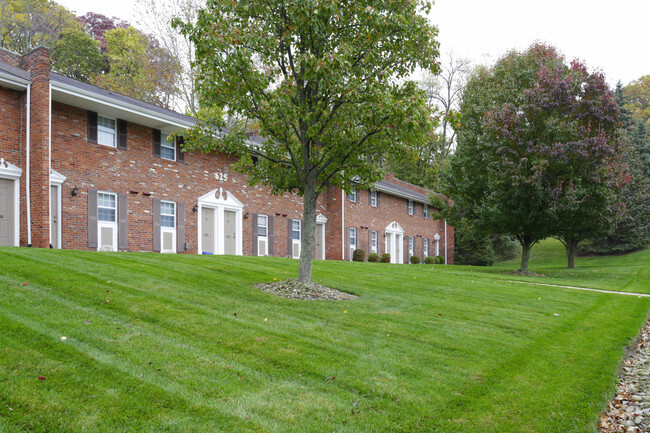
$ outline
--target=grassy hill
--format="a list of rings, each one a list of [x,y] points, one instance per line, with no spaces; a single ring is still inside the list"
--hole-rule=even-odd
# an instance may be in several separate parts
[[[649,293],[650,256],[648,251],[617,257],[577,259],[578,269],[567,271],[562,248],[550,241],[532,249],[531,269],[548,277],[516,278],[503,271],[517,268],[518,263],[503,263],[492,268],[368,263],[314,262],[314,280],[360,296],[352,301],[299,301],[280,298],[253,288],[254,283],[297,276],[297,261],[273,258],[113,253],[0,248],[0,432],[519,432],[593,432],[604,404],[613,393],[617,369],[626,348],[646,320],[650,299],[509,282],[516,279]]]

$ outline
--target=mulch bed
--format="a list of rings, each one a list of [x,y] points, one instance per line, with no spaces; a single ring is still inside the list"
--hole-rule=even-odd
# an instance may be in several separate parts
[[[286,298],[302,300],[349,300],[357,298],[357,296],[321,285],[313,282],[306,284],[294,279],[291,279],[274,282],[257,284],[255,287],[265,292],[274,294]]]

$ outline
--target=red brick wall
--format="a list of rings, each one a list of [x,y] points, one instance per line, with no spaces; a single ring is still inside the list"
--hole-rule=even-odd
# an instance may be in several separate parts
[[[30,163],[30,172],[31,212],[32,246],[45,248],[50,246],[50,218],[49,197],[50,193],[49,170],[49,50],[45,48],[38,48],[22,57],[21,67],[31,73],[31,102]]]
[[[385,253],[385,228],[395,220],[404,230],[404,244],[402,248],[404,255],[403,260],[405,264],[409,262],[407,236],[414,236],[414,254],[423,259],[423,239],[427,238],[429,242],[429,256],[435,256],[435,245],[434,238],[435,234],[439,234],[441,238],[439,246],[440,255],[444,256],[444,221],[423,217],[423,204],[415,202],[414,215],[407,215],[407,199],[394,196],[380,192],[379,207],[371,207],[369,203],[369,190],[359,190],[359,202],[351,202],[346,198],[345,205],[346,260],[350,259],[348,251],[348,228],[356,228],[358,233],[357,248],[363,249],[366,253],[366,258],[370,251],[370,232],[374,230],[378,231],[378,240],[379,254]],[[453,264],[453,230],[448,226],[447,238],[448,242],[448,263]],[[404,185],[415,191],[427,191],[400,181]],[[435,209],[429,206],[429,215]],[[396,181],[389,176],[392,183]]]
[[[0,61],[15,67],[19,67],[21,59],[21,56],[16,53],[13,52],[5,49],[4,48],[0,48]]]
[[[288,219],[302,219],[302,199],[294,195],[272,196],[268,188],[260,186],[252,187],[247,184],[244,176],[229,169],[234,159],[223,154],[185,154],[185,164],[153,157],[152,142],[153,129],[132,123],[128,123],[128,143],[126,151],[87,142],[87,111],[55,102],[53,106],[52,161],[53,169],[67,177],[63,185],[62,204],[62,248],[88,249],[87,216],[87,192],[90,187],[103,191],[127,194],[129,251],[151,251],[153,247],[153,233],[152,208],[154,198],[185,203],[185,231],[190,253],[198,250],[197,227],[199,215],[191,211],[198,198],[217,188],[227,190],[244,204],[243,214],[249,213],[248,218],[243,220],[243,254],[252,254],[252,244],[253,214],[265,214],[274,218],[274,255],[284,257],[288,255]],[[325,214],[325,196],[321,196],[318,203],[318,213]],[[215,179],[215,172],[228,173],[228,179],[225,183]],[[69,192],[76,186],[79,190],[79,195],[73,198]],[[152,194],[145,197],[144,192]]]

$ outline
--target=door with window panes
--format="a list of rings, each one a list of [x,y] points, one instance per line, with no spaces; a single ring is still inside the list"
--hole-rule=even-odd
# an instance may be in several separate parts
[[[268,215],[257,215],[257,241],[258,243],[257,248],[257,252],[258,256],[268,256]]]
[[[97,211],[98,233],[98,251],[117,251],[117,234],[118,230],[117,219],[117,196],[113,193],[97,192]]]
[[[160,212],[161,216],[160,224],[161,234],[161,253],[176,253],[176,202],[162,201],[160,203],[161,208]]]
[[[291,252],[291,258],[300,258],[301,244],[301,221],[294,219],[291,225],[292,230],[291,235],[291,246],[290,244]]]

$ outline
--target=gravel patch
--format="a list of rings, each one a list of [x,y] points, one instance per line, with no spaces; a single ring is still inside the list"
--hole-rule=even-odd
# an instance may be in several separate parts
[[[358,297],[355,295],[351,294],[334,289],[312,282],[305,284],[293,279],[274,282],[257,284],[255,287],[265,292],[292,299],[305,300],[350,300]]]
[[[648,341],[650,330],[650,318],[640,334],[637,346],[623,361],[615,396],[608,404],[605,412],[601,414],[599,426],[599,433],[638,433],[647,432],[650,425],[650,345]]]

